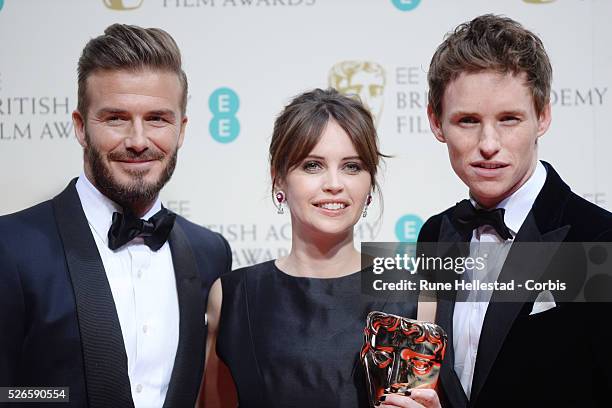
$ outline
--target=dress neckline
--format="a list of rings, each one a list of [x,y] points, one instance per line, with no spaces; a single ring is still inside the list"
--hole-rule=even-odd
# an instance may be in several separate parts
[[[317,277],[297,276],[289,274],[279,268],[276,264],[276,259],[268,261],[272,264],[273,269],[280,275],[287,278],[287,279],[309,281],[332,282],[336,282],[341,280],[353,278],[372,267],[370,266],[362,269],[342,276],[334,277]]]

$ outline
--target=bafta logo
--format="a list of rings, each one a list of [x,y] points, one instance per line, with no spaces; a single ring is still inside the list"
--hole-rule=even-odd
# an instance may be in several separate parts
[[[107,8],[114,10],[121,10],[119,11],[127,10],[131,10],[139,8],[142,4],[144,0],[103,0]]]
[[[347,95],[357,95],[368,108],[374,117],[376,124],[377,124],[382,113],[384,101],[384,90],[386,82],[386,77],[384,68],[378,63],[370,61],[343,61],[334,65],[330,70],[328,80],[329,86],[335,88],[341,93]]]

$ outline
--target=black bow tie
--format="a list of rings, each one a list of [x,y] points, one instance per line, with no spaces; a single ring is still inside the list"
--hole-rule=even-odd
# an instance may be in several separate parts
[[[163,207],[161,210],[148,220],[140,219],[130,212],[121,213],[115,212],[113,214],[112,224],[108,232],[108,245],[111,250],[115,250],[119,248],[137,237],[143,237],[145,245],[149,246],[151,250],[156,251],[160,249],[166,241],[175,221],[176,215]]]
[[[455,208],[452,217],[456,227],[460,230],[464,237],[470,238],[473,230],[481,226],[486,225],[492,226],[502,239],[512,239],[512,234],[510,230],[504,222],[504,216],[505,210],[501,208],[491,210],[477,209],[473,206],[470,200],[466,199],[458,203]]]

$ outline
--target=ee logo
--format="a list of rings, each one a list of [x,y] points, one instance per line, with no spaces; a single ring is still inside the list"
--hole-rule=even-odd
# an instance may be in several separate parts
[[[237,93],[229,88],[223,87],[215,90],[209,97],[209,108],[213,116],[209,124],[209,131],[212,138],[220,143],[229,143],[234,141],[238,136],[240,132],[240,124],[236,116],[239,106],[239,99]]]
[[[395,226],[395,233],[398,241],[403,242],[417,242],[418,235],[420,230],[423,225],[423,220],[419,216],[412,214],[408,214],[399,218]]]
[[[421,0],[392,0],[392,2],[396,8],[400,10],[401,11],[411,11],[415,9],[420,4]]]

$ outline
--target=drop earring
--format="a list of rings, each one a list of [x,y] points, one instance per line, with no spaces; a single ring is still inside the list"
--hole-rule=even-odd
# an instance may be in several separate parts
[[[284,210],[283,205],[286,200],[285,194],[282,190],[278,190],[280,191],[276,192],[275,197],[277,204],[276,203],[277,210],[277,214],[284,214]]]
[[[371,194],[369,194],[366,200],[366,203],[363,210],[362,216],[363,218],[367,217],[367,213],[368,207],[371,203],[372,202],[372,198]]]

